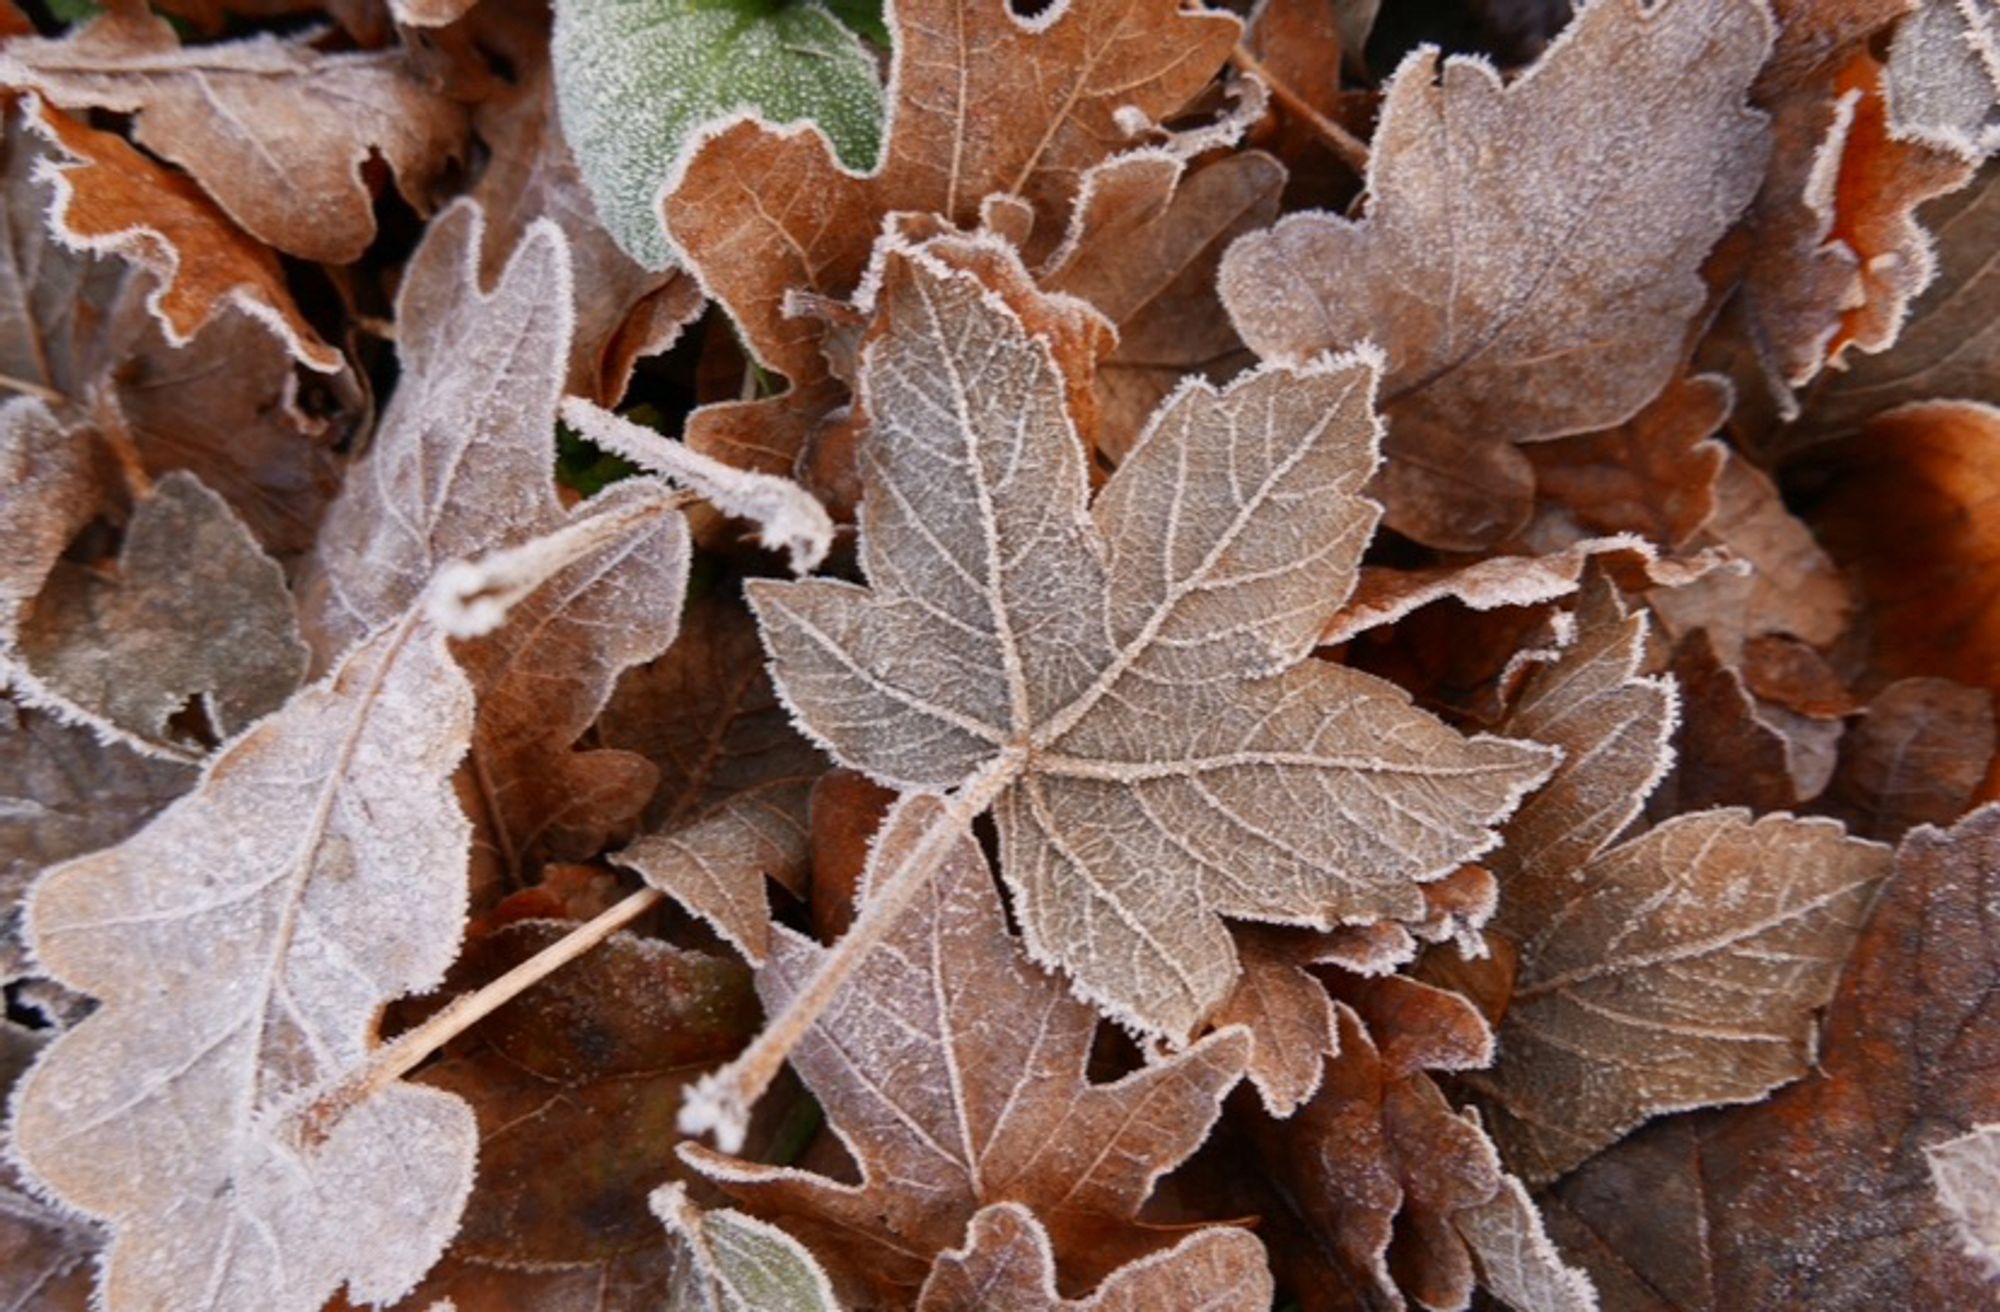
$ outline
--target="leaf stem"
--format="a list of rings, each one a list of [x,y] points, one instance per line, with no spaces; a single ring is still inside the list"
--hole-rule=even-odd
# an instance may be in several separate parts
[[[704,1077],[688,1091],[678,1122],[681,1133],[692,1137],[712,1131],[718,1148],[731,1153],[741,1150],[751,1107],[775,1078],[792,1050],[824,1013],[853,973],[898,923],[977,815],[985,811],[1024,768],[1026,752],[1016,747],[1000,754],[974,775],[938,809],[936,817],[893,866],[879,873],[866,889],[860,912],[847,932],[824,957],[781,1012],[770,1019],[754,1041],[729,1064]]]
[[[558,969],[586,953],[657,905],[665,895],[650,887],[635,892],[477,990],[459,997],[422,1023],[375,1051],[367,1061],[308,1104],[300,1116],[302,1136],[308,1143],[322,1142],[342,1116],[409,1072],[433,1052]]]
[[[1269,70],[1248,48],[1239,43],[1232,49],[1230,61],[1242,72],[1255,76],[1266,84],[1272,95],[1287,112],[1307,124],[1321,137],[1333,153],[1357,173],[1365,177],[1370,163],[1370,147],[1346,129],[1323,114]]]

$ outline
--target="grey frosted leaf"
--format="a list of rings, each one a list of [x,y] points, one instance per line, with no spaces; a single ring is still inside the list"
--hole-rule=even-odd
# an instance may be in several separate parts
[[[2000,150],[2000,5],[1993,0],[1921,0],[1914,11],[1899,22],[1890,45],[1885,77],[1891,128],[1899,135],[1941,145],[1977,162]]]
[[[213,759],[194,789],[125,843],[53,868],[35,888],[28,921],[36,956],[61,982],[99,998],[99,1010],[59,1038],[26,1078],[13,1125],[20,1160],[56,1195],[112,1230],[99,1290],[110,1307],[183,1304],[194,1290],[211,1306],[316,1310],[345,1282],[356,1301],[390,1301],[412,1286],[445,1247],[470,1188],[476,1126],[465,1103],[439,1091],[395,1083],[330,1126],[310,1132],[297,1116],[314,1091],[367,1059],[383,1003],[436,984],[456,952],[465,909],[469,829],[449,782],[472,731],[472,693],[439,637],[410,623],[372,639]]]
[[[1315,926],[1425,914],[1419,887],[1491,845],[1490,826],[1548,771],[1548,753],[1531,745],[1460,737],[1386,682],[1305,656],[1348,593],[1378,510],[1358,493],[1374,467],[1373,360],[1365,355],[1255,371],[1222,390],[1190,381],[1167,402],[1091,509],[1082,451],[1064,406],[1064,380],[1047,345],[974,277],[906,247],[889,253],[858,385],[871,428],[862,448],[861,556],[869,587],[822,581],[750,585],[781,691],[809,731],[843,763],[902,787],[946,789],[989,767],[1010,781],[995,804],[1004,862],[1031,955],[1068,971],[1078,992],[1131,1025],[1181,1039],[1230,992],[1238,967],[1221,915]]]
[[[1479,1272],[1481,1286],[1492,1296],[1518,1312],[1597,1312],[1599,1305],[1594,1286],[1584,1270],[1567,1265],[1546,1232],[1540,1213],[1519,1179],[1503,1175],[1500,1191],[1488,1202],[1453,1213],[1452,1224],[1471,1251]]]
[[[1683,332],[1707,300],[1699,264],[1755,192],[1770,139],[1763,115],[1746,106],[1743,96],[1771,47],[1772,23],[1760,0],[1604,0],[1583,9],[1533,67],[1506,86],[1489,64],[1421,49],[1406,59],[1389,85],[1374,141],[1365,218],[1300,213],[1232,245],[1219,274],[1223,298],[1245,341],[1264,358],[1297,361],[1371,340],[1382,344],[1391,524],[1445,547],[1470,534],[1487,546],[1511,526],[1497,520],[1475,526],[1433,502],[1460,499],[1468,477],[1499,490],[1504,471],[1478,467],[1509,444],[1609,428],[1632,417],[1664,387],[1681,357]]]
[[[1536,889],[1549,912],[1521,943],[1513,1000],[1499,1032],[1499,1060],[1492,1070],[1465,1077],[1491,1101],[1494,1136],[1510,1166],[1531,1181],[1556,1177],[1655,1114],[1752,1100],[1810,1071],[1815,1045],[1814,1013],[1829,1002],[1876,886],[1889,873],[1890,849],[1848,837],[1836,822],[1772,814],[1753,822],[1746,810],[1719,810],[1680,816],[1564,875],[1549,876],[1562,887],[1556,897]]]
[[[1030,1209],[1014,1202],[983,1208],[968,1225],[964,1246],[941,1253],[918,1297],[917,1312],[976,1312],[1001,1307],[1013,1312],[1146,1312],[1169,1307],[1185,1312],[1266,1312],[1275,1293],[1262,1243],[1246,1230],[1224,1227],[1201,1228],[1170,1247],[1119,1267],[1085,1299],[1065,1299],[1057,1288],[1054,1257],[1047,1232]]]
[[[865,46],[817,2],[774,6],[681,0],[560,0],[553,39],[555,82],[563,129],[607,229],[636,261],[649,268],[664,269],[672,259],[658,208],[660,191],[706,123],[745,110],[775,124],[808,119],[823,132],[846,168],[858,172],[872,167],[879,145],[884,105],[875,62]]]
[[[1990,1277],[2000,1277],[2000,1124],[1986,1124],[1948,1141],[1924,1147],[1938,1205],[1953,1221],[1966,1253],[1984,1265]]]
[[[734,1210],[697,1208],[687,1197],[685,1187],[672,1182],[654,1191],[649,1200],[653,1211],[687,1250],[688,1260],[677,1280],[669,1306],[689,1312],[838,1312],[839,1305],[826,1275],[808,1249],[779,1228]]]
[[[32,604],[75,534],[100,512],[109,490],[98,460],[92,434],[64,425],[39,397],[16,397],[0,408],[0,648],[14,647],[22,621],[31,614]]]
[[[304,677],[308,657],[281,568],[261,548],[224,500],[189,473],[177,471],[164,477],[135,507],[113,575],[65,563],[56,566],[8,654],[32,697],[144,751],[189,758],[204,754],[207,746],[178,734],[169,721],[195,700],[218,738],[226,739],[285,701]]]

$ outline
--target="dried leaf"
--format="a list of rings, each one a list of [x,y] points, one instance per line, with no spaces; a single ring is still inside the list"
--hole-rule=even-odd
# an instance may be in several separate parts
[[[464,108],[427,89],[400,50],[322,54],[306,43],[263,34],[224,44],[183,48],[166,19],[113,16],[102,18],[61,40],[13,40],[0,53],[0,82],[33,89],[64,110],[99,108],[134,115],[133,138],[139,145],[186,169],[237,225],[259,240],[303,259],[343,265],[359,258],[375,237],[373,200],[359,173],[373,152],[388,162],[404,194],[421,213],[429,210],[429,194],[449,162],[463,155],[467,124]]]
[[[469,829],[448,783],[472,727],[471,693],[439,638],[407,623],[354,650],[330,675],[251,729],[212,761],[196,788],[123,845],[58,866],[37,886],[29,917],[36,955],[62,982],[100,998],[99,1011],[59,1038],[30,1074],[15,1107],[18,1156],[51,1190],[112,1228],[99,1293],[113,1306],[169,1305],[194,1289],[216,1304],[316,1310],[344,1281],[359,1300],[390,1300],[412,1286],[445,1247],[470,1188],[475,1140],[471,1112],[458,1098],[400,1083],[355,1107],[319,1140],[294,1122],[304,1098],[367,1057],[377,1011],[388,999],[435,984],[454,953],[465,908],[464,865]]]
[[[1563,877],[1550,916],[1520,943],[1520,964],[1494,1070],[1467,1076],[1495,1109],[1494,1133],[1510,1166],[1531,1181],[1557,1176],[1653,1115],[1700,1106],[1753,1100],[1812,1069],[1813,1012],[1829,1000],[1875,886],[1888,873],[1888,850],[1847,837],[1831,822],[1770,815],[1753,823],[1745,811],[1714,811],[1679,816]]]
[[[1399,689],[1338,666],[1303,659],[1348,590],[1375,511],[1357,492],[1373,467],[1370,362],[1350,359],[1252,373],[1221,392],[1194,381],[1177,392],[1090,509],[1082,460],[1053,363],[981,283],[921,253],[891,253],[860,381],[868,416],[860,547],[871,588],[819,581],[749,585],[783,696],[835,758],[896,787],[948,788],[977,775],[996,804],[1005,874],[1034,959],[1064,966],[1076,991],[1136,1027],[1180,1039],[1230,992],[1238,970],[1221,915],[1312,925],[1424,915],[1419,884],[1446,874],[1490,842],[1485,829],[1547,772],[1544,753],[1522,745],[1462,737],[1410,706]]]
[[[51,1205],[26,1188],[11,1160],[0,1168],[0,1305],[23,1312],[86,1312],[91,1307],[92,1267],[103,1237],[96,1227]],[[46,1045],[47,1037],[9,1022],[0,1029],[0,1090],[10,1097],[22,1073]]]
[[[1774,0],[1771,6],[1778,23],[1778,41],[1756,87],[1760,100],[1767,100],[1824,71],[1915,7],[1919,0]]]
[[[1845,736],[1838,765],[1821,810],[1844,821],[1852,833],[1893,843],[1921,824],[1948,825],[1967,812],[1994,758],[1997,740],[1992,693],[1941,679],[1913,677],[1887,686],[1868,706],[1859,724]]]
[[[556,90],[566,135],[607,230],[634,259],[649,269],[667,268],[672,254],[657,211],[662,188],[713,121],[737,112],[758,125],[793,124],[850,169],[865,169],[877,159],[884,103],[874,60],[856,36],[819,4],[766,7],[665,0],[641,6],[617,0],[575,0],[557,8],[552,47]]]
[[[1552,1233],[1592,1273],[1608,1309],[1703,1309],[1806,1306],[1836,1312],[1882,1307],[1976,1307],[1990,1299],[1990,1284],[1937,1204],[1923,1150],[1997,1118],[2000,1092],[1987,1076],[1997,1047],[1992,911],[2000,884],[2000,807],[1988,806],[1948,831],[1921,828],[1906,838],[1885,891],[1855,947],[1829,1013],[1818,1073],[1759,1104],[1664,1120],[1597,1157],[1559,1185],[1547,1209]]]
[[[1707,630],[1697,630],[1678,647],[1671,669],[1681,686],[1685,707],[1676,739],[1679,760],[1649,809],[1657,815],[1735,805],[1761,812],[1791,809],[1819,796],[1833,776],[1843,727],[1839,721],[1815,720],[1796,715],[1752,695],[1741,671],[1723,664]]]
[[[1484,1288],[1503,1303],[1522,1312],[1597,1312],[1598,1304],[1595,1289],[1586,1273],[1565,1263],[1545,1230],[1540,1214],[1517,1177],[1504,1176],[1499,1193],[1489,1202],[1459,1211],[1453,1218],[1455,1227],[1471,1249]]]
[[[811,779],[790,777],[747,789],[688,823],[644,836],[610,858],[633,871],[705,920],[752,964],[763,965],[770,950],[771,922],[763,884],[767,876],[800,890],[811,858],[806,825]]]
[[[1246,1231],[1216,1227],[1199,1229],[1172,1248],[1119,1267],[1087,1299],[1067,1300],[1056,1289],[1054,1257],[1047,1234],[1031,1210],[1013,1202],[983,1207],[968,1224],[964,1247],[942,1253],[926,1280],[916,1305],[920,1312],[973,1312],[1002,1307],[1018,1312],[1143,1312],[1168,1306],[1205,1312],[1263,1312],[1272,1305],[1273,1288],[1262,1245]]]
[[[141,751],[186,759],[203,755],[211,745],[178,732],[170,721],[192,704],[218,739],[226,739],[287,700],[306,672],[307,654],[282,573],[220,497],[189,473],[175,472],[164,479],[136,506],[114,571],[105,574],[67,563],[57,565],[0,664],[10,667],[22,693]]]
[[[673,1182],[655,1190],[650,1199],[655,1214],[688,1247],[691,1268],[668,1305],[700,1312],[835,1312],[839,1305],[825,1274],[809,1250],[782,1230],[731,1209],[704,1211],[691,1204],[683,1186]]]
[[[1681,548],[1715,513],[1715,485],[1725,459],[1725,448],[1712,439],[1731,409],[1734,389],[1720,375],[1704,374],[1677,379],[1631,421],[1603,432],[1531,444],[1523,451],[1534,468],[1536,498],[1561,507],[1581,529],[1592,535],[1636,534],[1665,549]]]
[[[496,274],[536,219],[547,218],[564,231],[571,254],[575,317],[565,392],[612,406],[623,396],[636,359],[666,351],[698,316],[706,302],[694,278],[677,268],[655,273],[635,262],[605,230],[559,128],[550,74],[540,66],[523,76],[521,84],[479,106],[475,119],[476,128],[493,153],[471,194],[488,216],[482,244],[482,268]]]
[[[1338,1052],[1338,1036],[1334,1004],[1319,980],[1302,966],[1315,959],[1314,944],[1298,942],[1299,932],[1266,927],[1249,927],[1238,932],[1236,939],[1242,970],[1235,988],[1213,1015],[1217,1029],[1238,1025],[1251,1032],[1252,1046],[1248,1074],[1269,1114],[1278,1120],[1289,1116],[1319,1088],[1324,1059]]]
[[[1899,136],[1935,143],[1973,162],[2000,151],[2000,9],[1990,0],[1919,0],[1913,13],[1898,25],[1890,47],[1888,73],[1893,130]]]
[[[1074,1275],[1094,1279],[1130,1255],[1137,1238],[1116,1241],[1158,1177],[1198,1146],[1248,1057],[1248,1038],[1236,1030],[1210,1037],[1174,1058],[1101,1087],[1084,1079],[1096,1016],[1030,963],[1009,933],[982,854],[961,837],[920,902],[899,920],[791,1056],[861,1168],[862,1184],[849,1185],[791,1168],[760,1166],[686,1143],[681,1156],[761,1214],[783,1219],[853,1280],[906,1297],[922,1283],[932,1255],[957,1244],[973,1214],[990,1203],[1014,1201],[1033,1207],[1048,1227],[1057,1255]],[[758,986],[768,1008],[779,1009],[827,952],[781,928]],[[877,840],[875,862],[882,869],[917,841],[942,808],[937,799],[919,796],[902,802]]]
[[[1530,71],[1505,88],[1490,67],[1467,59],[1448,60],[1440,74],[1435,50],[1408,58],[1388,88],[1369,169],[1369,212],[1358,223],[1324,214],[1297,215],[1235,244],[1221,266],[1222,296],[1245,339],[1263,357],[1297,361],[1373,338],[1386,350],[1383,402],[1391,426],[1384,489],[1390,526],[1440,548],[1487,547],[1518,525],[1486,504],[1487,461],[1518,470],[1520,458],[1495,447],[1598,430],[1630,419],[1660,392],[1679,362],[1681,336],[1707,299],[1697,266],[1752,193],[1770,139],[1762,116],[1744,106],[1743,94],[1770,47],[1770,23],[1761,3],[1611,0],[1585,8]],[[1476,440],[1462,432],[1465,414],[1481,416]]]
[[[1967,1255],[1983,1263],[1990,1275],[2000,1275],[2000,1125],[1986,1124],[1954,1139],[1925,1148],[1939,1208],[1955,1222]]]
[[[37,105],[27,121],[67,159],[50,161],[37,172],[56,189],[49,222],[61,242],[96,254],[114,254],[152,273],[159,280],[147,303],[172,345],[184,345],[230,305],[260,321],[302,365],[326,374],[338,371],[344,362],[308,325],[291,297],[276,255],[245,236],[194,184],[150,161],[121,138],[85,126],[44,105]]]
[[[68,430],[38,397],[16,397],[0,408],[0,639],[0,649],[11,648],[56,565],[76,533],[97,515],[107,495],[107,474],[89,436]]]

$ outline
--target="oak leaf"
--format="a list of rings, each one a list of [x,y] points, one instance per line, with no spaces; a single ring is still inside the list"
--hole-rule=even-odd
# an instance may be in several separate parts
[[[1382,488],[1391,527],[1438,547],[1487,547],[1518,527],[1518,519],[1488,503],[1488,486],[1518,486],[1529,476],[1514,444],[1597,430],[1629,420],[1666,385],[1681,356],[1680,337],[1707,300],[1698,265],[1753,192],[1770,138],[1762,115],[1744,105],[1744,93],[1770,47],[1771,25],[1762,3],[1608,0],[1586,7],[1530,70],[1505,87],[1490,66],[1460,58],[1439,66],[1434,48],[1410,55],[1389,85],[1371,159],[1364,219],[1302,213],[1236,242],[1222,262],[1221,293],[1246,341],[1264,358],[1298,361],[1374,339],[1386,352],[1382,405],[1391,426]]]
[[[1924,1150],[1995,1121],[2000,1093],[1987,1075],[2000,1042],[1991,915],[2000,887],[2000,807],[1987,806],[1947,830],[1920,828],[1903,840],[1890,878],[1849,960],[1828,1014],[1817,1073],[1757,1104],[1669,1118],[1609,1149],[1561,1182],[1545,1202],[1552,1234],[1591,1273],[1608,1309],[1702,1310],[1802,1305],[1839,1312],[1883,1306],[1975,1307],[1991,1298],[1987,1272],[1963,1252],[1960,1238],[1933,1191]]]
[[[1199,1145],[1248,1058],[1248,1037],[1234,1030],[1206,1038],[1184,1053],[1100,1087],[1084,1078],[1097,1017],[1031,964],[1007,928],[984,858],[968,837],[960,837],[921,899],[895,925],[791,1056],[861,1169],[861,1184],[845,1184],[797,1169],[763,1166],[683,1143],[680,1155],[761,1215],[782,1220],[861,1286],[907,1295],[922,1283],[932,1256],[958,1243],[974,1213],[990,1203],[1019,1202],[1037,1211],[1067,1272],[1092,1279],[1152,1245],[1131,1220],[1157,1179]],[[779,1009],[828,951],[780,927],[758,984],[768,1008]],[[942,808],[936,799],[917,795],[892,812],[874,850],[878,870],[921,841]]]
[[[973,781],[996,806],[1005,876],[1034,959],[1063,966],[1076,990],[1131,1025],[1179,1040],[1229,993],[1238,971],[1222,916],[1316,926],[1424,916],[1420,884],[1443,876],[1491,842],[1486,829],[1547,773],[1547,754],[1525,745],[1459,737],[1385,682],[1305,656],[1348,591],[1377,512],[1358,492],[1374,468],[1371,361],[1353,358],[1257,371],[1219,391],[1195,381],[1178,390],[1091,507],[1081,449],[1064,411],[1062,380],[1046,347],[974,278],[921,253],[890,251],[859,382],[870,429],[864,446],[861,554],[871,587],[824,581],[749,585],[781,693],[834,758],[896,787],[941,789]]]
[[[373,199],[359,172],[373,153],[387,161],[405,197],[422,213],[430,210],[430,191],[451,161],[465,154],[465,109],[426,87],[403,52],[396,50],[324,54],[304,42],[264,34],[223,44],[183,48],[165,18],[105,16],[61,40],[13,40],[0,53],[0,83],[33,89],[64,110],[98,108],[133,115],[133,141],[188,171],[231,219],[252,236],[291,255],[336,265],[358,259],[375,237]]]
[[[1214,1226],[1197,1230],[1172,1248],[1119,1267],[1085,1299],[1066,1300],[1056,1288],[1054,1259],[1047,1234],[1031,1210],[1016,1203],[1000,1203],[982,1209],[969,1222],[964,1247],[940,1254],[917,1299],[917,1312],[972,1312],[1000,1306],[1016,1312],[1140,1312],[1169,1306],[1215,1312],[1264,1312],[1272,1303],[1273,1288],[1262,1245],[1246,1231]]]

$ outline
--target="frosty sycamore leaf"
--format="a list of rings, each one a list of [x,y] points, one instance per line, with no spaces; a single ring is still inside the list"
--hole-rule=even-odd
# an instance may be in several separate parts
[[[656,205],[661,186],[703,122],[746,109],[776,123],[810,119],[821,129],[847,167],[863,170],[875,161],[884,107],[874,60],[860,41],[817,3],[774,5],[732,0],[564,0],[557,5],[553,47],[556,88],[564,131],[607,229],[636,261],[653,270],[668,267],[671,257]]]
[[[1315,926],[1425,914],[1419,883],[1441,877],[1492,842],[1488,828],[1548,771],[1549,753],[1528,745],[1457,735],[1384,681],[1307,657],[1324,622],[1346,597],[1378,511],[1358,493],[1376,466],[1372,360],[1353,357],[1256,371],[1221,391],[1193,381],[1164,405],[1094,506],[1054,357],[977,279],[915,251],[890,251],[858,383],[871,428],[862,450],[861,556],[871,587],[817,580],[749,585],[784,697],[837,760],[901,788],[949,789],[978,774],[994,796],[1006,876],[1034,959],[1066,969],[1077,992],[1132,1026],[1180,1040],[1231,991],[1239,969],[1222,915]]]
[[[28,926],[38,958],[61,982],[101,999],[100,1010],[58,1040],[29,1075],[15,1111],[19,1158],[61,1199],[112,1228],[100,1291],[109,1307],[205,1306],[316,1310],[344,1280],[356,1300],[390,1301],[412,1286],[445,1247],[470,1189],[476,1133],[472,1111],[453,1095],[395,1083],[317,1134],[304,1132],[296,1115],[317,1086],[364,1061],[382,1004],[437,983],[455,953],[465,912],[468,827],[449,782],[472,731],[472,692],[438,636],[412,619],[358,647],[327,677],[234,741],[213,760],[194,790],[123,845],[55,867],[35,889]]]
[[[1638,0],[1600,0],[1584,9],[1529,72],[1505,86],[1487,63],[1459,57],[1439,68],[1436,49],[1422,48],[1401,65],[1387,92],[1369,171],[1369,212],[1358,222],[1323,213],[1302,213],[1235,243],[1221,265],[1220,290],[1246,342],[1265,358],[1299,360],[1373,339],[1385,347],[1383,406],[1389,420],[1390,523],[1430,537],[1496,540],[1508,525],[1445,521],[1437,506],[1473,466],[1467,458],[1519,461],[1503,445],[1598,430],[1628,420],[1663,388],[1681,357],[1681,332],[1707,299],[1699,264],[1755,191],[1770,138],[1762,115],[1746,107],[1743,94],[1771,46],[1771,22],[1760,0],[1667,0],[1646,10]]]

